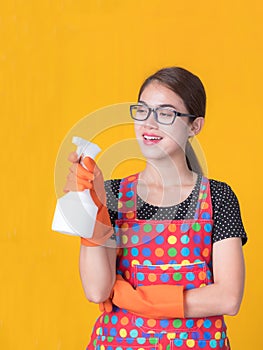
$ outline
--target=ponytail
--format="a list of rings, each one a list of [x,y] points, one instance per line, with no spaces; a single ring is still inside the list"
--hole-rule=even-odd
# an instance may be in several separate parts
[[[188,139],[185,150],[186,160],[187,164],[190,170],[203,175],[203,170],[200,164],[193,148],[191,144]]]

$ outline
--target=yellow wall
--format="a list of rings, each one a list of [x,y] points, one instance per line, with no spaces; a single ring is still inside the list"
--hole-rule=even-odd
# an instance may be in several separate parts
[[[0,58],[1,168],[0,303],[0,348],[4,350],[24,349],[53,350],[85,349],[94,320],[98,313],[97,307],[85,301],[78,273],[78,258],[79,240],[52,232],[50,228],[56,200],[54,185],[54,169],[58,150],[62,142],[79,120],[94,110],[117,103],[135,100],[139,85],[146,76],[163,66],[176,65],[190,69],[201,77],[207,89],[208,105],[206,126],[199,140],[205,153],[209,176],[229,183],[237,194],[240,202],[244,223],[250,240],[245,249],[247,268],[247,280],[244,300],[239,316],[227,319],[233,350],[263,349],[262,327],[261,254],[263,239],[261,230],[262,176],[260,163],[262,144],[262,5],[260,0],[183,1],[171,0],[117,0],[113,1],[85,0],[9,0],[0,4]],[[99,125],[105,137],[101,139],[104,149],[120,141],[119,135],[133,138],[129,124],[108,130],[103,117],[90,123],[92,133]],[[141,167],[141,160],[133,160],[133,167]],[[121,169],[112,172],[117,176]],[[69,165],[64,161],[65,168]]]

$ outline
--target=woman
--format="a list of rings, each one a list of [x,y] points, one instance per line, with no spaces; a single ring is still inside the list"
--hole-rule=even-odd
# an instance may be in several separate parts
[[[88,299],[96,303],[104,303],[104,311],[97,320],[87,349],[230,349],[223,315],[236,315],[241,303],[244,285],[244,266],[242,246],[247,240],[241,219],[237,198],[229,186],[225,183],[205,178],[200,172],[200,168],[186,157],[186,150],[189,146],[188,140],[202,130],[204,123],[206,100],[204,88],[198,77],[183,68],[171,67],[160,70],[148,78],[141,87],[137,104],[131,106],[131,115],[134,120],[136,136],[146,161],[145,170],[126,179],[106,181],[104,187],[102,173],[90,159],[85,159],[88,171],[80,166],[76,154],[71,154],[70,159],[73,163],[65,190],[74,190],[76,179],[79,189],[90,188],[95,201],[100,207],[92,242],[82,238],[80,253],[80,271],[84,290]],[[108,211],[104,205],[107,200]],[[117,246],[119,250],[111,248]]]

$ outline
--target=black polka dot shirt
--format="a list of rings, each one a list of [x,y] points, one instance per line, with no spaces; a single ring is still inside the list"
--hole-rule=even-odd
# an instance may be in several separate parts
[[[234,237],[241,237],[243,246],[247,241],[247,236],[242,222],[238,200],[230,186],[225,183],[216,180],[210,179],[210,187],[214,222],[212,234],[212,241],[214,243],[223,239]],[[143,220],[175,220],[192,219],[194,216],[196,205],[198,198],[202,175],[199,174],[196,184],[190,195],[182,202],[177,205],[166,207],[159,207],[151,205],[145,202],[137,195],[137,218]],[[118,217],[117,207],[118,203],[118,196],[121,179],[105,180],[105,188],[107,196],[107,206],[113,227]]]

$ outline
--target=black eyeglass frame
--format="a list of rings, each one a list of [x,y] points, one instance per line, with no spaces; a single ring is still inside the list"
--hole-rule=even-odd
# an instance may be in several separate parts
[[[173,124],[177,116],[178,117],[184,117],[197,118],[198,116],[190,114],[178,112],[176,110],[169,107],[164,107],[160,106],[155,108],[152,108],[146,105],[142,104],[133,104],[131,105],[130,106],[130,114],[132,118],[133,119],[139,121],[144,121],[148,119],[150,117],[151,113],[153,113],[155,120],[160,124],[166,125],[170,125]],[[158,116],[157,111],[161,109],[168,109],[174,113],[174,117],[172,121],[169,123],[163,123],[158,120]],[[138,119],[134,117],[132,113],[132,109],[137,106],[141,106],[146,108],[148,109],[148,113],[146,117],[143,119]]]

